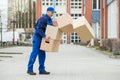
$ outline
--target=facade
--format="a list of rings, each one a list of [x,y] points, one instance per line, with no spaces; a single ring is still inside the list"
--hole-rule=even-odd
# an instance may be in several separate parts
[[[115,41],[120,39],[120,0],[82,0],[82,15],[84,15],[92,26],[92,27],[94,30],[95,34],[95,38],[100,39],[100,46],[106,46],[109,40],[111,41]]]
[[[85,16],[88,21],[92,27],[95,33],[95,37],[96,39],[100,39],[100,0],[82,0],[82,4],[83,2],[82,7],[82,15]]]
[[[101,5],[101,24],[100,22],[101,28],[101,46],[105,46],[105,42],[109,40],[115,41],[113,40],[119,40],[120,38],[120,0],[102,0],[100,1]]]
[[[37,8],[36,9],[37,13],[36,11],[36,17],[37,19],[41,16],[45,14],[46,12],[47,7],[51,6],[55,8],[57,13],[56,14],[53,18],[53,20],[57,19],[55,18],[65,13],[69,13],[73,18],[74,19],[76,19],[82,15],[82,1],[80,0],[37,0],[36,2]],[[67,35],[64,33],[62,39],[62,43],[68,44],[73,43],[79,43],[80,42],[80,38],[78,37],[76,33],[72,33]]]
[[[82,15],[82,0],[13,0],[11,3],[10,0],[8,0],[9,2],[8,1],[9,5],[10,6],[8,7],[12,9],[10,10],[11,9],[8,10],[8,14],[10,12],[12,13],[8,15],[8,19],[10,17],[12,17],[8,20],[10,25],[9,26],[11,30],[14,28],[16,29],[14,30],[20,29],[24,29],[27,36],[28,35],[33,34],[34,30],[34,25],[36,20],[41,16],[47,13],[46,12],[47,7],[51,6],[55,8],[57,12],[53,18],[53,21],[55,21],[57,17],[65,13],[69,13],[73,18],[74,19],[76,19]],[[78,33],[74,33],[68,34],[66,35],[64,32],[62,39],[62,43],[68,44],[73,43],[80,43],[80,39],[77,34]],[[12,22],[15,21],[15,27]]]

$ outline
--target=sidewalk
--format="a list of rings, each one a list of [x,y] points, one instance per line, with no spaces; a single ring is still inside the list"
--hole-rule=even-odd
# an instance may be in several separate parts
[[[32,48],[30,47],[16,47],[0,49],[0,52],[12,52],[17,53],[15,52],[24,53],[22,54],[0,54],[1,55],[12,56],[12,58],[10,58],[0,57],[0,65],[0,79],[3,80],[120,80],[120,59],[111,59],[106,55],[102,54],[98,51],[96,51],[92,49],[81,46],[69,45],[61,45],[60,48],[59,53],[47,53],[46,66],[47,71],[49,71],[52,73],[49,75],[39,75],[38,72],[38,61],[37,59],[34,67],[34,71],[38,73],[37,74],[36,76],[31,76],[27,74],[26,73],[27,64],[29,56],[30,53]]]

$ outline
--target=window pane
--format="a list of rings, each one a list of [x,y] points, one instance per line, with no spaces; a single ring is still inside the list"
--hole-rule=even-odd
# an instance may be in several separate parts
[[[100,8],[100,0],[98,1],[99,3],[98,2],[99,5],[99,10]]]
[[[97,3],[97,0],[93,0],[93,9],[94,9],[98,8],[95,6],[97,6],[96,1]]]

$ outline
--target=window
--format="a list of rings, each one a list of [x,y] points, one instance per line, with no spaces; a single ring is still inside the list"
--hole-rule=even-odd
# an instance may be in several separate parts
[[[93,0],[93,9],[96,9],[97,8],[96,4],[97,6],[96,2],[97,4],[97,0]]]
[[[75,33],[71,33],[71,41],[70,39],[71,43],[80,43],[80,39],[78,35],[76,34],[78,33],[73,32]]]
[[[52,5],[52,3],[49,4]]]
[[[71,8],[74,9],[80,9],[82,5],[82,3],[81,5],[82,1],[76,0],[72,0],[70,1],[71,5]]]
[[[77,14],[74,15],[77,17]]]
[[[72,12],[71,16],[73,19],[77,19],[77,18],[81,17],[81,14],[77,13],[79,14],[73,14]]]
[[[81,3],[78,4],[81,5]]]
[[[62,15],[61,13],[60,16]]]
[[[58,14],[56,14],[56,17],[58,17]]]
[[[100,8],[100,0],[99,1],[98,5],[99,3],[99,10]]]
[[[49,5],[47,2],[46,5]]]
[[[62,3],[59,4],[62,5]]]
[[[82,14],[79,14],[79,18],[81,15]]]
[[[92,27],[94,31],[95,35],[95,38],[100,39],[100,23],[98,22],[94,23],[92,23]]]
[[[67,42],[67,36],[64,32],[62,38],[62,43],[66,44]]]
[[[74,14],[71,14],[71,16],[74,16]]]
[[[93,10],[99,10],[100,8],[100,0],[93,0]]]
[[[58,3],[55,4],[58,5]]]
[[[71,3],[71,5],[74,5],[74,3]]]

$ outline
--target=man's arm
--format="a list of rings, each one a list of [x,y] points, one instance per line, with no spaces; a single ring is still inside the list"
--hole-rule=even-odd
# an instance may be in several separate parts
[[[36,30],[42,38],[45,38],[46,37],[45,33],[44,33],[42,28],[45,27],[43,24],[47,24],[47,19],[43,18],[39,20],[38,21],[36,25]]]
[[[54,26],[53,22],[51,21],[53,20],[49,20],[48,22],[47,20],[47,25]]]

